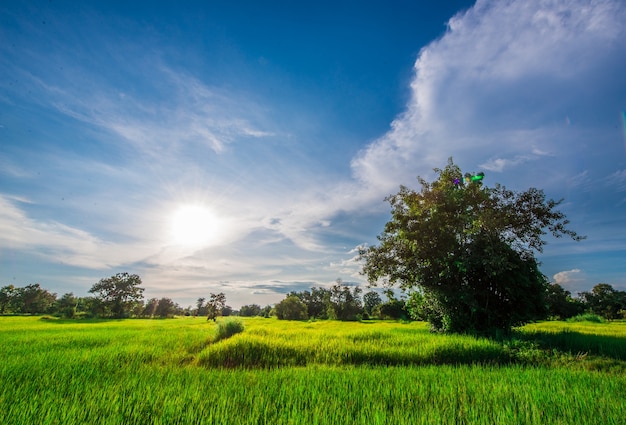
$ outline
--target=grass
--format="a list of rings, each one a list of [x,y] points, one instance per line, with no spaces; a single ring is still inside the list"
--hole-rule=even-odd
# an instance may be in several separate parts
[[[579,323],[547,322],[525,326],[510,340],[496,341],[465,336],[432,335],[424,323],[398,323],[291,322],[257,318],[241,320],[243,331],[221,340],[216,335],[220,326],[241,328],[219,320],[217,324],[201,319],[94,321],[43,320],[34,317],[0,317],[0,424],[61,424],[82,423],[123,424],[384,424],[388,423],[521,424],[621,424],[626,416],[625,323]]]

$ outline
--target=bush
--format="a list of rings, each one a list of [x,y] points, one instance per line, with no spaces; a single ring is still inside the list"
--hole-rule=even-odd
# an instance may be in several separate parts
[[[244,329],[244,325],[242,321],[237,319],[229,319],[222,321],[218,322],[214,342],[226,339],[238,333],[242,333]]]
[[[603,323],[605,320],[601,317],[595,314],[589,313],[585,313],[587,314],[581,314],[574,317],[568,319],[567,322],[584,322]]]
[[[276,315],[279,320],[304,320],[308,319],[308,311],[307,307],[298,297],[294,295],[290,295],[279,303],[277,303],[274,309]]]

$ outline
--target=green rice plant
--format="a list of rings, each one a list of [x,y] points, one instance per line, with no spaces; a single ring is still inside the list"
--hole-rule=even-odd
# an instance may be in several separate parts
[[[251,318],[246,320],[248,327],[246,334],[219,345],[208,345],[198,356],[198,364],[207,367],[254,367],[273,368],[286,366],[325,365],[388,365],[463,364],[503,364],[508,362],[509,358],[500,345],[494,341],[459,335],[432,335],[424,323],[399,324],[394,322],[370,324],[356,322],[348,323],[333,321],[301,322],[269,321]]]
[[[425,323],[402,324],[389,322],[349,323],[325,321],[295,323],[261,318],[241,319],[246,331],[217,343],[212,343],[218,325],[199,318],[182,318],[171,320],[42,320],[31,317],[0,317],[0,423],[20,425],[73,423],[126,424],[378,424],[401,423],[422,424],[447,423],[470,424],[621,424],[626,416],[626,373],[615,373],[605,368],[581,368],[553,360],[566,351],[544,347],[541,338],[564,338],[554,347],[581,344],[575,338],[594,337],[624,343],[626,336],[626,322],[596,323],[537,323],[518,330],[517,339],[508,343],[466,336],[430,334]],[[604,351],[604,356],[580,358],[581,365],[601,360],[624,364],[614,347]],[[533,353],[534,349],[551,362],[518,362],[513,353]],[[571,339],[567,332],[579,335]]]
[[[224,320],[217,323],[216,332],[214,342],[219,341],[223,339],[229,338],[235,334],[243,332],[244,328],[244,324],[240,319],[229,318]]]

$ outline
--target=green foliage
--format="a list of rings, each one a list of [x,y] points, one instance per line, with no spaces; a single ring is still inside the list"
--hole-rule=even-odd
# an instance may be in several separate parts
[[[556,237],[567,235],[578,241],[583,238],[565,227],[568,222],[560,211],[555,210],[561,201],[546,200],[543,191],[533,188],[521,193],[510,191],[498,184],[493,188],[484,187],[481,180],[464,182],[461,170],[450,160],[445,170],[436,169],[439,178],[431,183],[419,178],[422,187],[419,192],[402,186],[398,193],[387,198],[392,208],[392,217],[379,237],[380,244],[360,251],[361,259],[365,261],[363,269],[371,284],[381,283],[388,287],[398,286],[407,290],[418,288],[421,292],[421,310],[436,331],[473,332],[509,331],[513,327],[545,315],[545,295],[548,283],[539,270],[533,251],[541,251],[545,242],[542,238],[548,229]]]
[[[605,322],[605,321],[602,317],[592,313],[584,313],[567,319],[567,322],[573,323],[580,322],[603,323]]]
[[[105,315],[110,315],[116,318],[128,317],[136,304],[143,300],[143,293],[144,289],[140,287],[141,283],[141,279],[138,275],[125,273],[118,273],[111,277],[102,279],[97,283],[93,285],[89,292],[96,294],[97,299],[101,302],[102,312]]]
[[[229,338],[234,335],[240,333],[244,331],[244,324],[241,320],[230,318],[223,321],[217,322],[217,326],[216,331],[214,342]]]
[[[306,320],[308,317],[307,307],[297,296],[293,295],[288,295],[285,299],[275,305],[274,310],[277,318],[281,320]]]
[[[65,293],[61,298],[56,300],[56,311],[64,317],[67,318],[72,318],[76,317],[77,311],[78,299],[71,293]]]
[[[42,288],[39,283],[28,285],[24,287],[17,287],[10,285],[0,288],[0,314],[5,314],[10,313],[14,314],[18,313],[25,314],[37,314],[50,313],[54,311],[56,299],[56,294],[50,292]]]
[[[594,286],[590,292],[582,292],[580,295],[591,312],[597,315],[599,315],[609,320],[617,319],[622,317],[622,310],[626,310],[626,292],[616,290],[610,285],[605,283],[601,283]]]
[[[212,293],[211,292],[209,300],[205,306],[207,314],[207,320],[211,320],[216,321],[217,316],[222,314],[224,309],[226,306],[226,298],[224,293],[220,293],[216,294]]]
[[[163,297],[158,302],[156,306],[155,313],[158,317],[163,318],[172,317],[176,314],[177,307],[176,303],[169,298]]]
[[[298,297],[307,307],[307,311],[309,318],[322,319],[328,319],[328,310],[331,294],[330,290],[320,287],[312,287],[311,291],[293,292],[289,294]]]
[[[402,320],[406,320],[410,316],[406,308],[405,302],[402,300],[395,299],[391,299],[386,302],[379,305],[378,310],[379,317],[382,319]]]
[[[558,284],[554,283],[549,285],[546,296],[547,309],[549,317],[564,320],[580,314],[584,311],[584,303],[577,299],[572,298],[571,293]]]
[[[358,320],[358,317],[363,311],[360,295],[362,291],[360,287],[356,286],[352,287],[343,284],[340,278],[338,279],[335,285],[331,286],[328,307],[329,318],[345,321],[353,321]]]
[[[363,305],[364,311],[368,316],[372,316],[376,308],[381,304],[382,304],[382,300],[379,294],[373,291],[370,291],[363,295]]]
[[[252,304],[250,305],[245,305],[241,307],[239,311],[239,315],[245,317],[250,317],[259,316],[262,314],[262,310],[259,304]]]

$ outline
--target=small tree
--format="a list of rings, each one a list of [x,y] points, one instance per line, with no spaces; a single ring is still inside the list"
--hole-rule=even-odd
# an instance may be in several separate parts
[[[211,320],[216,321],[217,316],[222,314],[222,312],[226,305],[226,297],[224,293],[220,293],[216,294],[211,293],[209,300],[205,306],[207,313],[207,320]]]
[[[8,285],[0,288],[0,314],[12,313],[17,310],[16,304],[17,298],[17,290],[14,285]]]
[[[69,318],[74,318],[77,312],[78,300],[74,295],[74,294],[70,292],[65,294],[60,298],[56,300],[56,305],[55,307],[57,312],[64,317]]]
[[[124,272],[101,280],[97,283],[93,285],[89,292],[96,294],[96,296],[103,304],[107,311],[110,311],[113,317],[120,318],[130,315],[135,303],[142,301],[144,289],[140,287],[141,283],[141,278],[137,275]]]
[[[163,297],[158,302],[156,306],[155,313],[158,317],[165,318],[174,316],[177,306],[174,301],[169,298]]]
[[[252,317],[261,315],[261,309],[260,305],[256,304],[251,304],[249,305],[245,305],[241,307],[239,311],[239,315],[245,317]]]
[[[379,294],[373,291],[368,291],[370,292],[365,293],[363,297],[363,305],[365,313],[369,316],[371,316],[379,305],[382,304],[382,300]]]
[[[279,320],[306,320],[308,316],[307,306],[295,295],[288,295],[285,299],[275,305],[274,310],[276,315]]]
[[[197,299],[197,302],[196,307],[197,305],[196,314],[198,316],[204,316],[206,313],[207,315],[206,308],[204,305],[205,300],[207,300],[203,297],[201,297]]]
[[[450,159],[445,169],[435,169],[438,179],[431,183],[419,178],[422,187],[419,192],[402,186],[397,194],[387,198],[392,208],[392,217],[379,237],[380,245],[360,250],[361,259],[365,261],[363,271],[372,285],[381,283],[387,287],[399,286],[406,290],[420,288],[425,313],[434,331],[473,332],[509,331],[513,327],[544,315],[547,280],[539,270],[533,253],[542,251],[546,229],[556,237],[565,235],[577,240],[583,239],[565,227],[568,223],[563,213],[555,209],[562,201],[546,200],[543,191],[533,188],[518,194],[497,184],[494,188],[482,187],[483,174],[464,174]]]
[[[350,286],[344,285],[341,279],[337,279],[336,284],[331,287],[330,292],[329,317],[344,321],[353,321],[358,319],[358,317],[363,311],[360,295],[362,291],[360,287],[355,286],[350,289]]]

